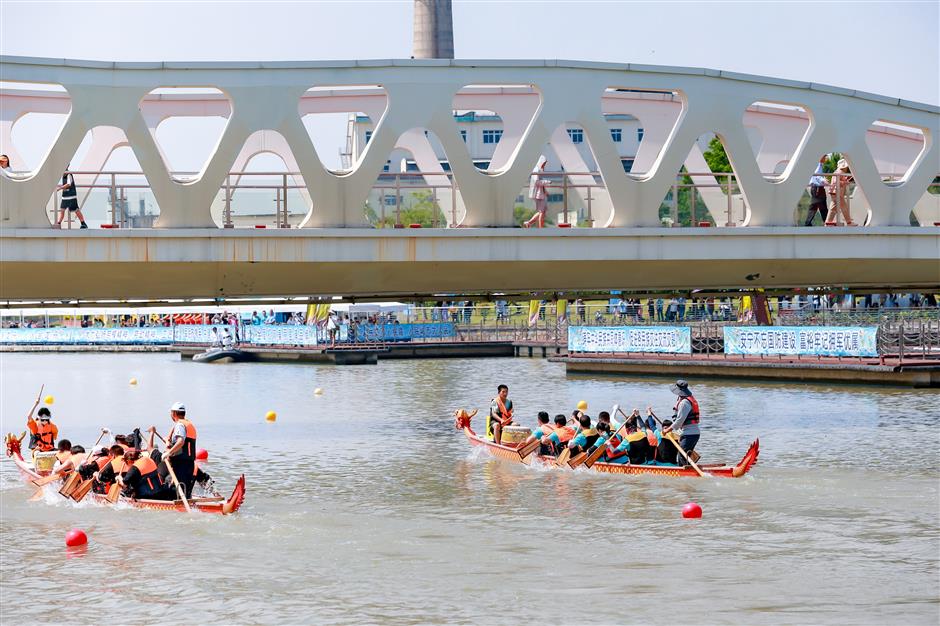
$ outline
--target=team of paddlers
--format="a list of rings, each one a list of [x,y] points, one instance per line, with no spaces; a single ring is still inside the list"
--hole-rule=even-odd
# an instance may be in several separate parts
[[[39,469],[41,465],[49,464],[50,476],[65,479],[66,495],[77,493],[84,495],[89,490],[95,493],[106,494],[115,499],[119,495],[134,499],[163,500],[175,500],[185,494],[186,499],[191,497],[194,484],[198,482],[206,489],[214,492],[211,479],[196,463],[196,427],[186,416],[186,407],[179,402],[170,406],[170,416],[174,426],[165,438],[158,434],[154,425],[148,429],[149,436],[145,442],[138,428],[128,435],[113,435],[113,443],[87,451],[82,445],[74,445],[67,439],[58,440],[58,428],[52,421],[51,411],[46,407],[40,408],[35,419],[32,415],[40,402],[38,398],[27,418],[27,426],[31,435],[29,445],[33,452],[34,465]],[[155,435],[165,442],[167,448],[161,452],[154,440]],[[103,429],[96,445],[110,431]]]
[[[679,380],[670,388],[677,397],[671,419],[660,420],[648,406],[646,418],[641,417],[639,409],[634,409],[629,416],[614,406],[614,415],[606,411],[599,412],[595,421],[586,412],[588,404],[583,399],[569,417],[559,413],[552,419],[547,411],[538,412],[537,423],[526,440],[513,442],[519,450],[538,451],[540,456],[557,456],[576,457],[583,453],[595,457],[597,461],[616,464],[685,465],[689,455],[694,463],[698,456],[693,451],[699,439],[700,412],[698,404],[685,381]],[[498,444],[503,443],[503,430],[513,425],[513,408],[506,385],[499,385],[487,416],[486,438]],[[620,413],[625,421],[619,422],[616,413]]]

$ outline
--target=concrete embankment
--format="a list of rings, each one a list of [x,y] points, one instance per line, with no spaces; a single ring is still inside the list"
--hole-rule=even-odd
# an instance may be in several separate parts
[[[575,356],[551,357],[549,361],[565,363],[567,373],[608,375],[697,377],[789,380],[925,387],[940,387],[940,359],[907,359],[889,358],[885,359],[823,358],[754,358],[719,355],[665,356],[645,354],[641,355],[616,355],[594,356],[580,354]]]

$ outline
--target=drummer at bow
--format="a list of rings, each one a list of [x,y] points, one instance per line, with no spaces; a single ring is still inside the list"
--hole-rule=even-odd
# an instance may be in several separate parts
[[[34,419],[32,414],[36,407],[35,404],[27,418],[27,427],[31,434],[29,447],[36,452],[48,452],[56,450],[55,441],[58,437],[58,428],[51,420],[51,411],[46,407],[40,408],[37,413],[38,419]]]

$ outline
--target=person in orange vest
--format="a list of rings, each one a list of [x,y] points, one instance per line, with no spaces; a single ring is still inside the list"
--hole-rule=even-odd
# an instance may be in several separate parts
[[[163,484],[159,477],[158,466],[150,454],[142,454],[136,448],[125,453],[123,459],[128,466],[127,472],[116,480],[122,485],[122,494],[127,497],[138,499],[173,500],[176,496],[175,488],[171,488]]]
[[[521,448],[537,440],[540,440],[554,431],[554,427],[551,423],[549,413],[545,411],[540,411],[537,416],[538,424],[524,443],[519,446]]]
[[[567,425],[567,420],[563,414],[559,414],[554,418],[555,428],[549,435],[544,436],[541,440],[542,444],[549,447],[552,453],[556,455],[560,452],[575,435],[575,429]]]
[[[124,473],[129,469],[129,465],[125,462],[123,457],[125,453],[124,449],[118,444],[115,444],[110,447],[110,461],[92,475],[95,480],[92,490],[96,493],[106,494],[111,485]]]
[[[58,428],[51,420],[51,411],[46,407],[41,407],[37,413],[38,419],[34,419],[31,411],[27,418],[27,427],[31,434],[29,448],[41,452],[48,452],[56,449],[55,441],[58,437]],[[39,402],[38,397],[33,409],[34,411]]]
[[[185,490],[187,498],[191,496],[192,490],[196,475],[196,443],[197,431],[193,423],[186,418],[186,408],[181,402],[175,402],[170,409],[170,416],[174,423],[173,428],[166,440],[168,447],[162,456],[162,464],[171,463],[175,476]],[[168,484],[172,484],[172,478],[168,478],[169,471],[163,466],[160,473],[162,480]]]
[[[84,461],[86,456],[84,447],[79,445],[72,446],[68,440],[64,439],[59,442],[59,452],[57,452],[57,462],[53,472],[61,476],[65,475],[81,465]],[[68,444],[67,446],[62,444]]]
[[[487,419],[486,428],[486,437],[499,444],[501,441],[502,428],[509,425],[513,424],[513,406],[512,402],[508,397],[508,386],[502,384],[497,387],[497,395],[492,401]]]

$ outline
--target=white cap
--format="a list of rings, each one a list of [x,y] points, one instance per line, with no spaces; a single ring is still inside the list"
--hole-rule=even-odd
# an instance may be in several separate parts
[[[170,411],[177,412],[185,412],[186,410],[185,405],[180,402],[176,402],[170,407]]]

